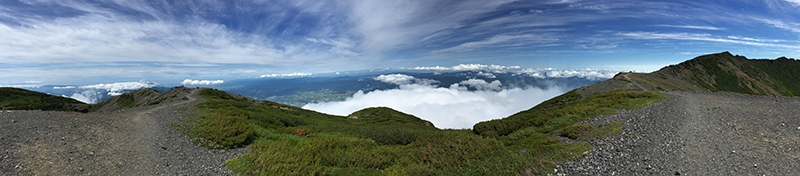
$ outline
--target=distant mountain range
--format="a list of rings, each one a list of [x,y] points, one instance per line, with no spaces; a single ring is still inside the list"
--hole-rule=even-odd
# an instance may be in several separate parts
[[[359,91],[368,92],[378,90],[397,89],[399,85],[374,79],[381,75],[401,74],[411,76],[418,79],[431,80],[432,86],[442,87],[446,88],[455,84],[472,79],[487,82],[499,81],[502,89],[531,87],[546,88],[555,86],[568,90],[594,83],[609,78],[618,71],[597,69],[570,70],[542,69],[524,69],[517,67],[491,66],[472,64],[449,67],[423,67],[404,69],[390,69],[358,71],[312,75],[308,74],[298,74],[275,76],[268,75],[257,78],[249,78],[224,81],[220,84],[196,85],[185,85],[189,87],[201,86],[213,88],[262,100],[268,100],[295,106],[302,106],[309,103],[332,101],[341,101]],[[114,96],[147,88],[163,93],[168,91],[174,86],[148,81],[88,85],[43,85],[26,87],[26,89],[58,96],[69,97],[90,104],[98,103]],[[476,90],[480,87],[465,86],[469,90]]]

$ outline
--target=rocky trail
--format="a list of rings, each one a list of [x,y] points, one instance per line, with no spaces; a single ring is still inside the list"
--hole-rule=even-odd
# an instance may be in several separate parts
[[[589,141],[594,147],[586,157],[558,165],[553,175],[797,175],[800,171],[800,113],[800,98],[744,95],[738,94],[707,92],[663,92],[668,98],[643,108],[597,117],[586,124],[596,124],[618,121],[623,123],[623,134],[601,140]]]
[[[193,105],[205,101],[197,95],[200,89],[193,89],[187,97],[175,102],[111,112],[82,113],[72,112],[37,111],[22,111],[0,112],[0,147],[0,169],[1,175],[229,175],[234,174],[223,166],[223,161],[248,152],[247,148],[231,150],[211,150],[195,145],[178,131],[170,129],[170,125],[181,122],[185,117],[178,115],[178,109],[191,111]]]

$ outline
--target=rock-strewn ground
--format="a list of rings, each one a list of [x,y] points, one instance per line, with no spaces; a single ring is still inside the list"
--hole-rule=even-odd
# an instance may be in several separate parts
[[[200,89],[192,89],[190,94],[186,98],[178,97],[178,101],[157,105],[112,112],[87,113],[40,111],[24,111],[0,112],[0,175],[232,175],[231,171],[225,168],[222,162],[250,151],[246,148],[231,150],[210,150],[195,145],[178,131],[170,129],[170,125],[179,122],[187,117],[180,116],[176,108],[192,110],[192,105],[205,101],[197,95]]]
[[[558,165],[554,175],[796,175],[800,174],[800,106],[800,98],[743,95],[726,93],[694,92],[661,92],[670,97],[643,108],[598,117],[586,123],[597,124],[618,121],[623,123],[623,134],[601,140],[587,141],[595,147],[586,157]]]

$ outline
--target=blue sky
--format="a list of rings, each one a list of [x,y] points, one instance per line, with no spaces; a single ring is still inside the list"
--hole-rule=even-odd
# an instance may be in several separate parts
[[[671,1],[543,0],[529,1],[493,0],[347,1],[296,0],[280,1],[147,1],[125,0],[99,1],[51,0],[7,0],[0,2],[0,85],[49,84],[90,84],[145,80],[177,85],[186,79],[201,80],[222,80],[297,73],[319,73],[380,68],[451,66],[462,64],[475,64],[564,69],[599,68],[603,69],[651,71],[701,55],[725,51],[753,58],[797,57],[800,53],[800,0],[690,1]]]

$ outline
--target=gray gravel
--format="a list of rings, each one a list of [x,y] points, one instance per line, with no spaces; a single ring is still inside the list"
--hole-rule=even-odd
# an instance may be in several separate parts
[[[203,101],[197,94],[199,89],[192,89],[192,94],[186,98],[180,97],[173,103],[131,109],[113,112],[87,113],[39,111],[0,111],[0,175],[230,175],[234,174],[223,165],[224,161],[249,152],[246,147],[232,150],[211,150],[195,145],[178,131],[170,129],[170,124],[181,122],[185,117],[178,115],[177,107],[195,111],[192,106]]]
[[[759,96],[706,92],[672,92],[661,92],[670,97],[643,108],[598,117],[586,123],[594,125],[618,121],[623,123],[623,131],[621,135],[588,142],[595,147],[587,156],[573,161],[559,164],[552,175],[796,175],[800,174],[800,107],[800,98]]]

